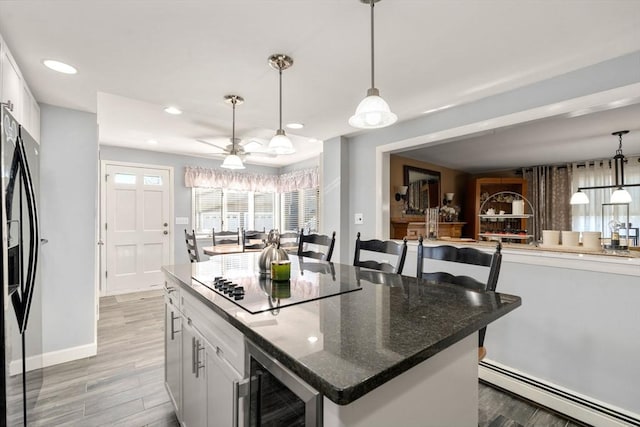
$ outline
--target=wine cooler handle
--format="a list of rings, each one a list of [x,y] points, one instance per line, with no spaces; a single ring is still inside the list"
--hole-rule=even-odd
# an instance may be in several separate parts
[[[249,387],[250,379],[246,378],[240,381],[233,381],[233,400],[232,427],[239,427],[240,398],[248,397],[249,393]]]

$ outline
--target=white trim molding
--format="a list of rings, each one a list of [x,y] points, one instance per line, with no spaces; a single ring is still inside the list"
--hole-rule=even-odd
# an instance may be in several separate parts
[[[55,365],[94,356],[97,354],[97,341],[90,344],[50,352],[39,355],[27,357],[25,360],[27,372],[38,369],[44,368]],[[22,373],[22,360],[11,360],[9,367],[9,374],[12,376]]]
[[[640,415],[625,410],[578,393],[574,391],[524,373],[512,368],[486,358],[479,366],[479,379],[494,385],[546,407],[593,426],[613,427],[626,426],[640,426]]]

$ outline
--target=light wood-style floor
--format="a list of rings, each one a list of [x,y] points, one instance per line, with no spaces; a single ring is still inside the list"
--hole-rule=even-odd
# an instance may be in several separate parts
[[[75,426],[88,427],[110,425],[131,427],[146,426],[179,426],[163,384],[164,346],[164,305],[162,295],[158,290],[112,297],[103,297],[100,301],[100,319],[98,323],[98,354],[93,357],[43,369],[43,382],[41,392],[29,392],[29,399],[37,399],[28,426]],[[484,384],[479,384],[479,426],[499,427],[504,426],[541,426],[574,427],[579,425]],[[21,408],[15,404],[10,408],[9,425],[16,425],[16,414]]]

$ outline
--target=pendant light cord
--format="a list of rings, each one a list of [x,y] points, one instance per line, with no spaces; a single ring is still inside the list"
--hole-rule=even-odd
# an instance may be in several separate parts
[[[235,114],[237,98],[233,97],[231,101],[232,103],[232,147],[231,154],[236,154],[235,139]]]
[[[374,6],[375,0],[370,0],[371,8],[371,88],[375,88],[374,79]]]
[[[278,64],[279,74],[279,129],[282,130],[282,64],[280,63]]]

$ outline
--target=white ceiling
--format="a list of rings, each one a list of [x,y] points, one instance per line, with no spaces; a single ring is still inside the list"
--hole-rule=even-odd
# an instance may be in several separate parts
[[[325,139],[354,132],[346,122],[369,87],[369,9],[358,0],[263,0],[153,1],[69,0],[0,1],[0,29],[39,102],[99,113],[100,143],[187,154],[208,155],[210,148],[194,140],[231,136],[231,110],[222,97],[233,92],[247,99],[237,110],[237,128],[239,135],[267,137],[278,127],[278,74],[266,64],[272,53],[291,54],[295,65],[283,73],[283,122],[303,122],[306,127],[295,132],[298,154],[292,156],[247,158],[247,162],[278,166],[313,157],[321,150],[321,143],[306,138]],[[640,0],[577,1],[503,0],[482,1],[468,0],[385,0],[376,5],[376,85],[402,121],[416,117],[431,109],[469,102],[640,49]],[[60,75],[41,66],[44,58],[54,58],[75,65],[80,72],[76,76]],[[168,116],[160,110],[170,104],[185,110],[182,116]],[[160,141],[155,147],[147,144],[149,137]]]
[[[396,154],[453,169],[476,173],[539,165],[559,164],[609,158],[614,156],[619,142],[618,137],[610,134],[620,130],[630,130],[629,134],[623,136],[623,153],[627,156],[640,155],[640,104],[636,103],[628,106],[572,117],[565,115],[492,130],[459,138],[440,141],[439,143],[421,146]]]

